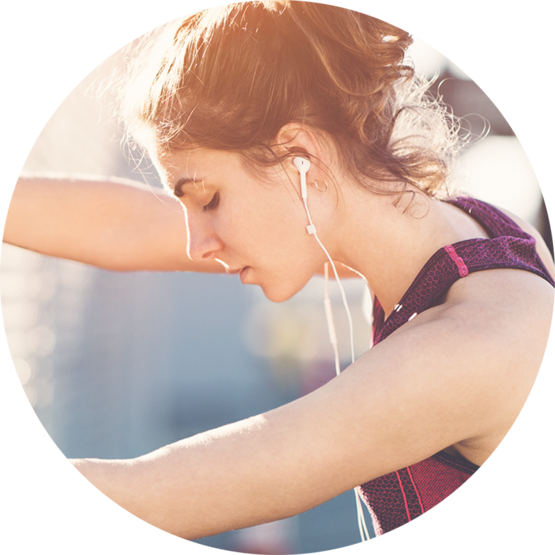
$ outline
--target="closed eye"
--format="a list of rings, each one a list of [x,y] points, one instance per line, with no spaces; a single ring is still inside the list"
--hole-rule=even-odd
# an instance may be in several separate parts
[[[219,198],[219,193],[215,193],[209,203],[202,208],[202,212],[212,211],[212,210],[216,209],[219,203],[220,197]]]

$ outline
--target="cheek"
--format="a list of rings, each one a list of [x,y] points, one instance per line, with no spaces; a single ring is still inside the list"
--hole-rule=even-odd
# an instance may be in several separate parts
[[[264,248],[269,255],[282,258],[284,254],[284,246],[297,248],[306,236],[307,217],[301,201],[295,203],[288,191],[283,189],[267,190],[263,185],[257,184],[243,194],[235,197],[222,198],[220,205],[216,211],[217,230],[226,243],[230,246],[240,240],[242,248],[248,245],[253,248]]]

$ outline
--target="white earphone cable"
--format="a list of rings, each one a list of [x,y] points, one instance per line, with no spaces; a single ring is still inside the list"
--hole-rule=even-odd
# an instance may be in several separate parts
[[[353,323],[345,292],[340,280],[334,263],[329,253],[320,240],[317,234],[316,229],[312,221],[307,202],[307,196],[306,175],[311,163],[307,160],[299,157],[292,161],[299,171],[301,182],[301,195],[309,224],[306,228],[308,233],[314,237],[325,254],[333,270],[338,285],[349,323],[351,355],[351,362],[355,363],[354,338]],[[329,274],[327,261],[324,266],[325,286],[325,294],[324,303],[330,339],[334,353],[336,376],[341,372],[336,334],[328,288]],[[356,488],[354,490],[356,502],[357,516],[357,522],[362,542],[370,539],[365,519],[359,494]]]
[[[335,333],[335,326],[333,320],[333,316],[331,308],[331,302],[329,297],[328,284],[329,277],[328,272],[328,263],[324,263],[324,281],[325,285],[324,304],[326,312],[326,317],[328,324],[328,329],[335,358],[335,372],[338,376],[341,371],[341,367],[339,361],[339,351],[337,347],[337,337]],[[358,491],[354,489],[357,511],[357,516],[358,528],[363,544],[370,540],[370,535],[367,527]],[[349,306],[345,304],[346,309],[350,319]],[[351,331],[351,348],[353,348],[353,336]],[[340,286],[340,282],[335,271],[336,278]]]
[[[353,325],[350,311],[348,305],[345,292],[340,280],[334,263],[327,250],[321,242],[318,236],[314,225],[312,221],[308,207],[306,198],[303,198],[303,202],[310,226],[306,226],[309,234],[312,234],[326,255],[333,270],[347,315],[349,324],[350,336],[351,358],[352,363],[355,363],[354,338]]]

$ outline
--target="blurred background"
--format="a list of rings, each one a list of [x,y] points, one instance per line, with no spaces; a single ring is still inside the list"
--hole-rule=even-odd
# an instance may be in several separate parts
[[[2,309],[8,342],[23,389],[48,433],[67,457],[130,458],[202,431],[260,413],[308,393],[334,376],[333,361],[323,314],[323,281],[315,277],[302,292],[286,303],[272,305],[256,287],[244,287],[235,276],[174,273],[117,273],[43,256],[3,244],[0,275]],[[507,122],[484,94],[464,73],[427,45],[416,40],[410,52],[418,73],[428,77],[439,74],[434,89],[464,122],[476,139],[463,153],[451,186],[506,208],[538,226],[552,250],[548,221],[539,187],[525,155]],[[122,176],[160,186],[153,169],[146,163],[136,164],[120,145],[121,135],[95,92],[117,62],[117,56],[96,70],[63,102],[38,139],[25,165],[24,171]],[[349,492],[292,519],[200,540],[204,544],[228,550],[268,554],[307,553],[337,548],[359,541],[353,492]],[[357,356],[367,350],[370,336],[368,293],[360,281],[345,282],[354,321]],[[344,365],[349,355],[346,318],[334,283],[331,292]]]

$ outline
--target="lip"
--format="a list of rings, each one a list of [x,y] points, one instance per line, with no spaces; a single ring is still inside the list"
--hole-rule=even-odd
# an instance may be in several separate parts
[[[250,268],[248,265],[240,270],[240,278],[242,283],[245,284],[246,282],[246,275],[248,271]]]
[[[251,268],[249,266],[245,266],[245,267],[234,269],[226,268],[226,273],[230,275],[234,275],[239,274],[241,280],[244,285],[245,283],[246,278],[247,270]]]

